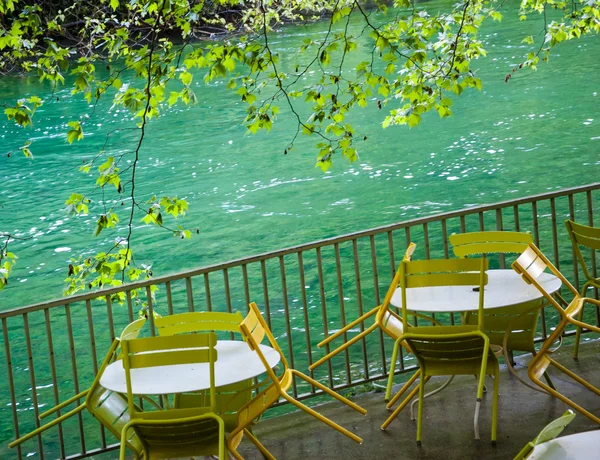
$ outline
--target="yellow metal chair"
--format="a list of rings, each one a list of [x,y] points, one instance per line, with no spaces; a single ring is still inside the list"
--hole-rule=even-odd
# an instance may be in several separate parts
[[[564,429],[575,417],[575,413],[569,409],[562,416],[548,424],[539,434],[534,440],[530,442],[517,454],[513,460],[525,460],[530,456],[536,446],[549,441],[557,437]]]
[[[130,420],[130,414],[128,408],[127,400],[121,395],[105,388],[100,385],[100,379],[108,365],[120,356],[119,346],[125,340],[136,338],[147,320],[141,319],[129,324],[122,332],[120,337],[114,339],[104,360],[90,388],[74,396],[38,416],[42,419],[85,397],[84,402],[70,411],[62,415],[22,437],[10,443],[9,447],[14,447],[46,430],[87,409],[99,422],[120,440],[122,429]],[[138,437],[134,434],[125,440],[125,444],[134,454],[137,459],[143,450]]]
[[[537,325],[541,310],[549,304],[543,304],[543,299],[533,301],[515,306],[484,311],[484,331],[489,338],[491,344],[499,354],[504,352],[506,364],[512,374],[523,383],[527,385],[518,375],[512,366],[513,360],[512,353],[515,351],[531,353],[535,356],[535,337],[537,329]],[[450,235],[449,240],[453,247],[454,255],[461,258],[477,255],[504,254],[521,254],[533,240],[531,234],[518,232],[504,231],[484,231]],[[463,324],[470,325],[478,325],[478,312],[467,312],[462,315]],[[546,373],[545,377],[550,386],[554,385]]]
[[[166,316],[155,319],[155,325],[160,336],[167,336],[187,333],[213,331],[226,332],[240,334],[240,325],[244,318],[240,312],[231,313],[225,312],[191,312]],[[224,420],[226,432],[229,432],[237,426],[237,411],[252,398],[252,392],[255,387],[251,379],[215,388],[216,406],[216,413]],[[206,391],[193,392],[174,395],[174,408],[189,408],[206,406],[210,393]]]
[[[122,429],[120,460],[125,460],[127,439],[130,431],[134,431],[142,445],[143,459],[152,459],[175,458],[187,456],[218,455],[220,460],[226,460],[225,433],[224,421],[215,413],[216,404],[214,364],[217,360],[217,352],[214,348],[217,340],[215,332],[210,333],[155,337],[126,340],[122,341],[123,365],[126,381],[128,406],[131,419]],[[197,407],[186,409],[168,409],[149,412],[140,411],[135,405],[131,379],[131,370],[135,369],[180,364],[195,364],[208,362],[210,373],[209,405],[202,407]]]
[[[593,251],[600,251],[600,228],[587,226],[576,223],[570,220],[566,220],[565,223],[567,229],[572,243],[573,251],[583,271],[586,280],[581,289],[581,296],[585,297],[587,291],[591,286],[600,290],[600,277],[594,277],[588,267],[581,251],[581,247],[587,248]],[[577,360],[581,333],[581,328],[577,327],[575,345],[573,353],[573,357]],[[583,308],[579,317],[579,321],[583,321]]]
[[[288,402],[319,420],[358,443],[362,443],[362,439],[358,436],[298,401],[287,393],[293,382],[294,377],[298,377],[364,415],[367,411],[349,400],[336,393],[319,382],[296,370],[289,368],[287,361],[275,338],[262,317],[257,305],[253,302],[250,306],[250,310],[240,327],[242,335],[251,349],[255,351],[264,365],[269,385],[240,410],[237,421],[238,425],[228,436],[228,449],[238,459],[243,459],[235,449],[244,433],[268,459],[273,459],[273,457],[252,434],[248,429],[251,424],[282,397]],[[270,346],[279,353],[283,372],[278,376],[269,365],[259,346],[266,335]]]
[[[489,339],[483,331],[484,286],[487,282],[486,270],[488,266],[487,259],[476,259],[430,260],[402,262],[400,269],[400,284],[402,295],[402,322],[404,331],[395,342],[390,371],[390,383],[392,379],[395,364],[400,346],[408,346],[419,362],[421,376],[419,384],[417,443],[421,445],[422,433],[423,405],[425,384],[432,376],[447,375],[478,375],[478,381],[474,424],[475,438],[479,439],[478,421],[480,404],[483,396],[485,375],[493,375],[494,385],[492,409],[492,443],[496,442],[499,377],[499,367],[497,359],[490,349]],[[408,328],[407,289],[440,286],[477,286],[479,290],[479,323],[475,326],[466,325],[458,326],[420,326]],[[403,408],[401,404],[380,427],[385,430]]]
[[[552,351],[551,347],[562,335],[566,327],[570,324],[600,333],[600,328],[582,322],[575,318],[581,311],[585,303],[589,303],[600,306],[600,301],[589,298],[581,297],[576,289],[543,254],[535,245],[530,244],[528,248],[512,265],[513,269],[528,283],[534,285],[543,295],[546,299],[560,314],[560,321],[529,364],[528,373],[530,380],[549,394],[554,396],[588,417],[593,421],[600,424],[600,418],[594,415],[588,411],[540,380],[541,375],[545,373],[547,368],[551,365],[591,391],[600,396],[600,390],[583,379],[550,357]],[[561,305],[538,283],[537,277],[547,269],[559,278],[564,286],[570,290],[574,297],[567,307],[563,309]]]

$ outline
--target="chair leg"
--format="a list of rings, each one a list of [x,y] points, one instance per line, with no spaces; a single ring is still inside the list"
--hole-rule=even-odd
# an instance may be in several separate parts
[[[363,440],[358,436],[310,408],[306,406],[284,392],[282,392],[282,395],[286,400],[305,412],[311,415],[326,424],[332,428],[345,435],[356,442],[362,444]]]
[[[345,326],[339,330],[335,333],[329,336],[322,341],[316,345],[320,348],[334,340],[342,335],[357,325],[363,322],[374,314],[379,310],[380,306],[378,306],[363,315]]]
[[[85,404],[81,404],[81,405],[46,424],[19,438],[9,444],[9,448],[12,448],[35,436],[60,423],[74,415],[80,412],[86,407]]]
[[[343,344],[339,347],[329,353],[309,366],[310,371],[314,369],[338,354],[350,346],[359,341],[364,337],[369,334],[377,328],[378,328],[378,324],[374,324],[364,331]]]
[[[446,388],[452,381],[454,377],[455,376],[450,376],[443,384],[443,385],[436,389],[424,395],[423,399],[426,399],[440,392]],[[413,422],[415,420],[414,413],[414,405],[418,402],[417,400],[413,400],[410,407],[410,417]]]
[[[576,410],[587,417],[595,423],[600,424],[600,418],[599,418],[580,406],[556,391],[551,389],[548,385],[545,384],[540,380],[530,375],[530,377],[534,383],[540,386],[550,394]]]
[[[417,393],[419,391],[420,385],[414,388],[406,397],[402,402],[393,412],[386,420],[381,427],[382,430],[386,430],[389,425],[395,420],[397,416],[406,406],[414,397]],[[425,383],[431,378],[426,376]]]
[[[275,458],[249,430],[245,429],[244,428],[244,433],[250,440],[259,450],[263,456],[266,460],[276,460]]]
[[[386,406],[387,410],[391,410],[393,406],[398,400],[414,382],[421,374],[421,370],[419,368],[402,387],[397,393],[388,403]]]
[[[492,432],[491,437],[492,445],[495,446],[497,438],[497,426],[498,410],[499,388],[499,384],[500,376],[499,367],[497,367],[493,376],[494,380],[494,385],[492,407]]]
[[[301,378],[312,385],[320,389],[329,395],[364,415],[365,415],[367,411],[353,402],[337,393],[319,382],[300,372],[296,370],[291,370],[292,374],[297,376]]]
[[[391,362],[390,363],[388,382],[386,388],[385,398],[385,402],[389,402],[390,400],[393,383],[396,362],[400,345],[397,340],[394,345]]]
[[[425,379],[421,379],[419,383],[419,400],[418,404],[417,437],[417,445],[420,446],[422,438],[422,429],[423,409],[424,393],[425,383],[430,379],[429,378]]]
[[[576,334],[573,353],[573,359],[577,360],[582,329],[579,325],[576,329]],[[590,284],[588,280],[582,287],[581,292],[582,297],[585,297],[585,293]],[[578,321],[583,322],[584,308],[583,306],[578,316]]]
[[[585,380],[574,373],[551,358],[550,361],[553,365],[573,379],[597,395],[600,395],[600,389],[597,388],[589,383]]]

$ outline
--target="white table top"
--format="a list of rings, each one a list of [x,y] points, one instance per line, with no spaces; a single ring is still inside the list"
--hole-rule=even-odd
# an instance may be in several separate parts
[[[209,363],[192,364],[174,365],[146,368],[132,369],[131,373],[133,393],[139,395],[156,395],[188,392],[206,389],[210,387]],[[215,386],[219,387],[252,378],[264,373],[265,368],[257,354],[244,341],[218,340],[216,347],[218,358],[215,364]],[[100,379],[100,384],[107,389],[120,393],[127,393],[125,374],[121,360],[117,360],[106,368]],[[280,355],[276,350],[264,345],[259,345],[271,368],[277,365],[280,360]]]
[[[478,309],[479,293],[470,286],[438,286],[434,287],[411,288],[407,290],[408,310],[434,313],[475,311]],[[521,304],[541,298],[542,294],[532,285],[528,285],[514,270],[504,269],[502,270],[488,270],[488,283],[485,287],[484,308],[488,309],[512,306]],[[557,292],[561,285],[561,281],[553,275],[548,273],[542,273],[538,279],[541,285],[550,293]],[[391,300],[391,304],[396,307],[402,308],[401,288],[397,288]]]
[[[538,445],[534,449],[527,460],[586,460],[599,457],[598,448],[600,445],[600,430],[595,430],[586,432],[560,437]]]

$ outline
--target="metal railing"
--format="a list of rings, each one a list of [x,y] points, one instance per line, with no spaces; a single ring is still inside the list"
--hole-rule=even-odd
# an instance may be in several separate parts
[[[250,300],[258,303],[292,366],[304,370],[330,348],[317,349],[316,344],[329,334],[380,303],[409,241],[417,242],[416,258],[451,257],[448,238],[451,233],[484,230],[530,231],[536,243],[575,284],[579,285],[580,274],[562,221],[568,218],[590,225],[594,225],[594,214],[600,212],[598,198],[600,183],[578,187],[415,219],[162,277],[0,312],[4,350],[0,357],[0,369],[6,369],[6,377],[0,380],[0,458],[22,457],[34,451],[41,458],[84,458],[114,449],[116,443],[88,413],[80,414],[12,451],[6,449],[7,442],[39,425],[38,416],[42,407],[50,407],[88,387],[112,340],[124,326],[136,317],[137,303],[145,301],[150,311],[150,327],[153,333],[153,311],[170,314],[186,311],[246,311]],[[348,389],[387,377],[391,342],[379,332],[371,335],[310,374],[337,390]],[[294,383],[292,390],[297,398],[309,398],[319,393],[315,388]],[[399,374],[414,369],[414,361],[402,356]],[[539,339],[544,338],[554,319],[543,316]],[[437,319],[452,324],[460,318],[454,314],[437,315]],[[491,262],[501,269],[507,266],[503,256]],[[596,261],[593,252],[589,257],[596,277]],[[600,324],[600,312],[596,311],[596,323]],[[123,300],[122,305],[116,301],[118,294]]]

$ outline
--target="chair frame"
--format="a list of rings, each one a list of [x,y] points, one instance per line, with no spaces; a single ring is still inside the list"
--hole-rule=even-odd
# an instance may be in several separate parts
[[[552,351],[551,347],[562,335],[566,327],[570,324],[600,333],[600,328],[583,322],[575,318],[582,310],[585,303],[590,303],[600,307],[600,300],[582,297],[577,290],[539,249],[532,243],[528,248],[512,265],[513,269],[522,276],[525,282],[536,287],[556,310],[560,314],[561,320],[529,364],[528,375],[531,380],[549,394],[559,399],[584,415],[596,423],[600,424],[600,418],[594,415],[539,379],[550,365],[561,371],[600,397],[600,390],[583,379],[550,357]],[[538,283],[537,276],[548,268],[575,297],[564,310],[560,303]]]
[[[275,459],[268,451],[247,428],[281,397],[299,409],[309,414],[358,443],[362,443],[362,438],[298,401],[287,393],[293,382],[294,377],[298,377],[341,402],[364,415],[366,410],[317,381],[302,373],[289,367],[288,363],[283,353],[256,304],[252,301],[248,314],[240,326],[241,333],[248,345],[257,355],[265,367],[265,371],[270,382],[266,388],[261,391],[238,412],[238,425],[228,436],[227,440],[229,451],[236,459],[244,460],[235,449],[242,435],[246,435],[256,446],[267,459]],[[269,365],[260,347],[262,341],[266,336],[269,344],[280,356],[280,363],[283,369],[279,376]]]
[[[408,346],[415,355],[420,365],[419,373],[414,374],[393,399],[398,399],[420,375],[418,389],[419,394],[417,424],[417,444],[421,445],[424,391],[425,385],[432,375],[458,375],[464,372],[449,373],[443,372],[429,375],[425,360],[417,349],[411,345],[411,340],[457,340],[480,339],[482,356],[479,370],[474,424],[475,438],[479,439],[478,419],[480,406],[483,395],[485,375],[492,375],[494,379],[494,389],[492,413],[492,444],[496,443],[499,379],[499,367],[496,357],[490,353],[489,339],[483,332],[484,287],[487,282],[486,270],[488,265],[487,258],[478,259],[430,260],[413,262],[403,261],[400,267],[400,286],[402,290],[402,324],[405,332],[395,341],[389,374],[388,389],[393,379],[394,369],[400,346]],[[408,327],[407,289],[413,287],[440,286],[449,284],[468,285],[479,284],[478,328],[465,331],[465,326]],[[417,391],[416,387],[381,426],[383,431],[388,427]],[[458,331],[451,334],[452,329]],[[435,330],[439,327],[439,333]]]
[[[531,454],[536,446],[544,443],[556,438],[575,417],[575,413],[569,408],[562,416],[546,425],[534,440],[530,442],[517,454],[513,460],[526,460]]]
[[[125,327],[119,337],[114,338],[104,359],[92,383],[89,388],[66,400],[39,415],[40,420],[60,411],[69,405],[84,398],[84,402],[68,412],[59,416],[48,423],[17,439],[9,444],[9,448],[13,448],[37,435],[79,413],[86,409],[106,428],[115,435],[117,439],[121,439],[121,432],[117,431],[112,425],[107,423],[96,415],[96,409],[93,404],[94,395],[97,389],[100,389],[100,380],[107,366],[118,358],[122,352],[119,348],[123,341],[137,337],[140,331],[146,323],[146,319],[138,319]],[[130,449],[134,454],[134,458],[138,459],[140,454],[132,442],[132,438],[126,439],[126,447]],[[153,400],[148,401],[155,404]]]
[[[566,220],[565,225],[572,243],[573,251],[583,271],[586,281],[583,285],[580,292],[581,296],[584,297],[588,289],[592,287],[600,290],[600,277],[594,277],[588,268],[587,264],[582,254],[580,246],[583,246],[594,251],[600,251],[600,228],[583,225],[570,220]],[[573,358],[578,360],[578,354],[582,328],[578,326],[576,332],[575,346],[573,352]],[[583,308],[579,315],[578,321],[582,321],[584,313]]]

